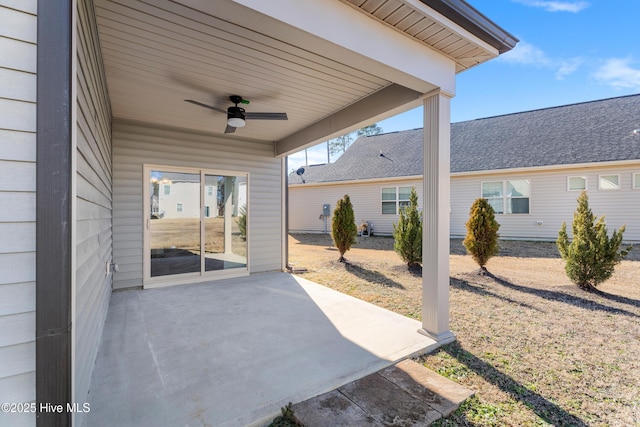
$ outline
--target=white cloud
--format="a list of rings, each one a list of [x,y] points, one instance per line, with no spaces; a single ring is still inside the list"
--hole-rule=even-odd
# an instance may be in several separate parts
[[[556,59],[551,58],[541,49],[531,44],[521,40],[514,49],[500,56],[499,60],[512,64],[521,65],[532,66],[536,68],[542,68],[555,70],[555,75],[556,79],[561,80],[577,71],[580,66],[584,62],[582,58]]]
[[[519,3],[527,5],[533,7],[541,8],[549,12],[566,12],[577,13],[585,9],[591,5],[585,1],[561,1],[539,0],[515,0]]]
[[[628,88],[636,90],[640,90],[640,68],[633,68],[633,61],[629,58],[611,58],[604,61],[602,65],[598,68],[594,74],[595,78],[604,84],[617,88]]]
[[[503,61],[510,63],[529,65],[534,65],[538,67],[550,66],[551,61],[542,50],[532,44],[522,41],[517,44],[515,48],[499,57]]]
[[[563,80],[567,76],[574,73],[578,68],[584,62],[582,58],[572,58],[567,60],[562,60],[558,62],[559,67],[557,70],[555,75],[557,80]]]

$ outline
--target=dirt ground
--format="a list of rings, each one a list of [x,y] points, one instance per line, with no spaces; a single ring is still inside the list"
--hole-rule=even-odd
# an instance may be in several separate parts
[[[200,251],[200,220],[188,218],[182,219],[176,219],[164,218],[151,220],[151,239],[150,243],[151,249],[164,249],[172,247],[186,250],[198,254]],[[205,219],[205,251],[213,253],[220,253],[224,251],[224,218],[219,217]],[[232,252],[242,256],[246,256],[246,242],[241,238],[237,221],[237,217],[232,218]]]
[[[460,239],[451,241],[450,270],[450,325],[458,341],[420,359],[425,365],[475,391],[476,396],[440,425],[499,426],[557,425],[594,426],[640,426],[640,247],[634,249],[619,266],[611,279],[599,286],[600,293],[590,293],[580,290],[565,277],[563,263],[553,242],[500,241],[500,255],[491,259],[487,265],[490,276],[478,276],[477,266],[465,252]],[[421,277],[419,272],[410,272],[392,249],[393,238],[378,237],[360,238],[356,246],[346,253],[347,263],[336,262],[339,256],[328,235],[291,235],[289,261],[297,268],[308,268],[303,277],[413,318],[421,319]]]

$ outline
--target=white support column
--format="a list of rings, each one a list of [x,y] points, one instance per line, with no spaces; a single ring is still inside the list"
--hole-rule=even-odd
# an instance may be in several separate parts
[[[450,96],[438,90],[431,96],[424,99],[424,149],[423,191],[424,195],[423,260],[422,319],[422,328],[419,332],[424,334],[443,344],[454,341],[455,337],[449,329],[449,264],[450,232]]]

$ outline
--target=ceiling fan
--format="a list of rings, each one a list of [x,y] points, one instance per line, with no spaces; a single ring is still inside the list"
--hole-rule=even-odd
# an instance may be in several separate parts
[[[247,120],[288,120],[287,113],[257,112],[246,112],[244,108],[238,106],[238,104],[250,104],[249,100],[244,99],[240,96],[236,95],[230,95],[229,100],[236,105],[228,107],[226,111],[222,109],[189,99],[184,101],[222,113],[227,114],[227,125],[224,133],[233,133],[237,128],[245,126]]]

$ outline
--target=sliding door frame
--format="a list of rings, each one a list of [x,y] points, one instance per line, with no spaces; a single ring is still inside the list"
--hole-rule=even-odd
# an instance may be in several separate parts
[[[143,191],[143,288],[147,289],[222,279],[226,278],[241,277],[249,275],[250,269],[250,227],[251,215],[247,213],[246,252],[246,267],[206,271],[204,266],[205,250],[205,186],[205,175],[246,177],[246,210],[250,213],[250,173],[243,171],[234,171],[226,170],[151,164],[143,164]],[[200,178],[200,200],[199,204],[200,220],[200,272],[177,274],[151,277],[151,242],[150,235],[151,211],[149,178],[151,171],[160,171],[174,173],[199,174]]]

